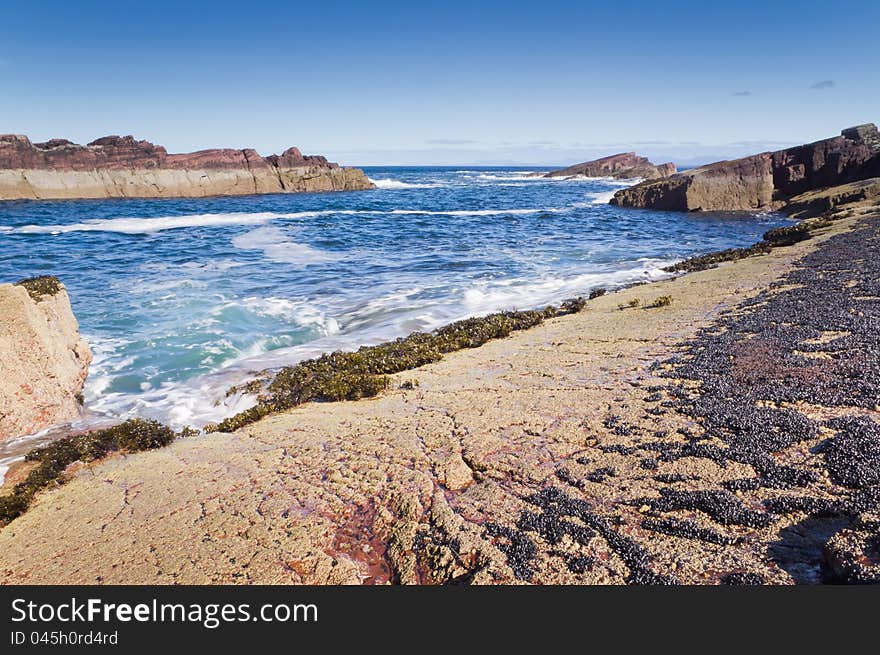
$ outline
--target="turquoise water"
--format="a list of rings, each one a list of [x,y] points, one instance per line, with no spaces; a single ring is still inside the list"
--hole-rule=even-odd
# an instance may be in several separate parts
[[[134,416],[156,417],[177,426],[214,421],[250,405],[250,398],[225,398],[226,388],[257,370],[289,364],[325,351],[374,343],[470,316],[504,309],[536,307],[586,293],[597,286],[613,287],[662,277],[661,266],[693,254],[754,243],[766,229],[787,222],[776,214],[685,214],[618,209],[606,202],[621,183],[602,179],[548,180],[529,177],[524,169],[368,168],[367,173],[381,188],[367,192],[173,200],[31,201],[0,202],[0,281],[41,274],[57,274],[68,287],[81,328],[96,355],[86,386],[87,420]]]

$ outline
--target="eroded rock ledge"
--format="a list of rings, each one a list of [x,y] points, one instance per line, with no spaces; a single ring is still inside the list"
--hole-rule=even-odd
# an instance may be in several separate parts
[[[817,189],[833,187],[880,176],[880,134],[873,123],[843,130],[840,136],[773,152],[766,152],[735,160],[717,162],[676,174],[664,179],[647,181],[616,193],[611,201],[612,205],[679,211],[708,211],[770,209],[780,209],[796,196]]]
[[[374,187],[361,169],[340,167],[321,156],[305,156],[294,146],[281,154],[262,157],[253,149],[212,149],[183,154],[169,154],[164,147],[129,136],[109,136],[100,138],[84,146],[61,138],[33,144],[25,135],[0,135],[0,199],[43,199],[153,197],[195,197],[222,195],[362,190]]]

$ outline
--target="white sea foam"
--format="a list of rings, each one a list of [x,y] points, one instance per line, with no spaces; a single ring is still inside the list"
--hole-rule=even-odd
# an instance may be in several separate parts
[[[453,210],[445,211],[423,210],[393,210],[389,213],[395,215],[422,215],[445,216],[485,216],[508,215],[527,215],[541,213],[565,211],[568,208],[537,208],[535,209],[494,209],[472,210]]]
[[[34,434],[21,436],[0,442],[0,484],[2,484],[10,467],[17,462],[24,460],[24,455],[32,449],[46,440],[47,435],[51,432],[52,428],[48,428]]]
[[[244,263],[230,259],[219,259],[208,261],[194,261],[177,264],[162,261],[158,262],[145,262],[139,268],[140,271],[155,273],[167,273],[174,274],[179,271],[183,271],[197,275],[224,272],[231,269],[244,266]]]
[[[336,253],[319,250],[308,245],[293,241],[283,229],[272,226],[265,226],[237,236],[232,239],[232,244],[237,248],[245,250],[261,250],[268,259],[276,262],[292,264],[302,266],[339,260],[342,256]]]
[[[639,261],[639,266],[618,270],[608,270],[563,277],[549,276],[537,279],[509,279],[475,283],[463,293],[463,304],[467,309],[467,315],[495,311],[502,309],[526,309],[584,294],[593,288],[599,287],[612,288],[625,286],[640,282],[649,282],[670,276],[661,269],[670,263],[664,260],[646,259]]]
[[[62,233],[100,231],[127,234],[149,234],[172,229],[263,224],[276,219],[295,219],[308,218],[337,213],[346,213],[329,210],[286,213],[265,212],[249,213],[225,213],[139,218],[129,217],[106,219],[97,219],[66,225],[28,225],[12,229],[14,233],[31,234],[58,234]]]
[[[587,182],[613,185],[622,188],[636,184],[642,180],[638,178],[624,180],[608,176],[596,177],[581,175],[574,175],[554,177],[544,177],[545,171],[516,171],[518,172],[495,173],[481,173],[472,175],[472,179],[499,183],[493,186],[523,186],[538,183],[575,183]]]
[[[271,212],[202,214],[143,218],[127,217],[89,220],[72,224],[28,225],[17,227],[0,226],[0,231],[7,233],[30,234],[60,234],[76,232],[110,232],[124,234],[151,234],[167,230],[190,228],[209,227],[262,225],[278,219],[296,220],[332,215],[383,214],[383,210],[321,210],[286,213]],[[545,212],[566,211],[576,206],[557,208],[460,210],[391,210],[389,214],[412,214],[464,216],[523,215]],[[394,188],[424,188],[438,185],[428,184]],[[301,259],[299,255],[288,253],[282,261],[290,257]],[[514,182],[507,185],[518,186],[525,183]],[[235,244],[242,249],[246,246]]]
[[[276,297],[248,297],[241,300],[237,300],[224,303],[215,308],[211,312],[212,316],[216,316],[226,309],[233,307],[240,307],[255,315],[279,319],[291,324],[315,328],[324,335],[339,333],[339,326],[335,319],[308,302]]]
[[[585,176],[545,177],[543,171],[534,172],[525,172],[501,173],[497,174],[493,173],[484,173],[476,175],[476,179],[487,181],[510,182],[539,183],[583,181],[604,181],[605,178],[589,178]]]
[[[100,415],[125,418],[136,416],[160,419],[177,428],[188,424],[197,427],[220,420],[250,407],[255,401],[253,397],[241,394],[225,395],[229,387],[252,377],[253,371],[277,368],[335,350],[352,350],[417,331],[428,331],[457,320],[501,310],[537,307],[586,293],[597,286],[611,288],[668,277],[661,269],[668,261],[644,258],[625,269],[599,269],[592,273],[480,281],[458,289],[430,289],[420,286],[392,289],[344,309],[334,316],[304,300],[269,297],[254,297],[222,302],[212,312],[219,319],[225,310],[232,308],[314,329],[319,336],[303,344],[281,346],[273,334],[263,336],[231,358],[218,363],[214,371],[183,382],[170,382],[143,388],[140,393],[107,393],[114,377],[125,374],[131,362],[118,357],[126,342],[118,340],[92,340],[95,359],[87,384],[87,408]]]
[[[603,205],[608,204],[613,197],[617,190],[611,190],[606,192],[599,192],[587,194],[588,196],[593,197],[589,204],[596,205]]]
[[[504,174],[486,173],[482,173],[475,175],[475,179],[490,181],[500,181],[505,182],[526,180],[533,181],[547,181],[547,179],[540,176],[532,176],[532,173],[517,174],[509,173]]]
[[[132,342],[121,339],[88,337],[95,357],[85,387],[86,406],[93,415],[120,418],[139,416],[161,420],[176,428],[188,425],[199,427],[247,408],[254,401],[240,396],[225,397],[228,388],[252,375],[252,371],[267,367],[260,362],[276,363],[280,360],[272,353],[280,347],[289,349],[295,341],[279,336],[280,332],[299,327],[310,329],[313,337],[319,340],[331,338],[341,331],[336,319],[306,300],[256,296],[233,300],[222,300],[211,312],[208,322],[225,325],[230,321],[243,321],[250,325],[256,316],[272,320],[263,326],[264,334],[254,334],[255,339],[249,346],[238,348],[218,331],[213,343],[192,345],[204,354],[201,365],[213,367],[214,371],[183,381],[168,381],[158,384],[140,383],[138,393],[110,391],[115,380],[130,373],[136,358],[123,355]]]
[[[418,189],[443,187],[448,185],[441,183],[410,183],[393,179],[375,179],[369,178],[371,182],[381,189],[397,190],[406,189]]]

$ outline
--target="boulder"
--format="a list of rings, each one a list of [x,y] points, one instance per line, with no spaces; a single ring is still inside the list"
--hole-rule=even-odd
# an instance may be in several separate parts
[[[675,164],[669,163],[655,165],[645,157],[639,156],[632,152],[627,153],[621,153],[571,166],[566,168],[544,174],[546,178],[579,176],[594,177],[611,177],[619,179],[655,179],[668,177],[676,172]]]
[[[762,153],[735,160],[718,162],[678,173],[667,178],[646,181],[616,193],[610,202],[614,205],[678,211],[727,211],[781,208],[793,197],[815,189],[840,185],[880,176],[880,135],[875,125],[867,124],[843,130],[841,136],[783,150]]]
[[[33,433],[54,424],[75,419],[80,416],[82,391],[92,357],[88,345],[80,335],[65,287],[56,278],[41,277],[14,284],[0,284],[0,358],[3,374],[0,378],[0,441]]]

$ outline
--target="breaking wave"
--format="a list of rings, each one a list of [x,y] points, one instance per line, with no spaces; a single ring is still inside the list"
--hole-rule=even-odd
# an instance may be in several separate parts
[[[437,188],[447,186],[446,184],[430,182],[426,183],[410,183],[393,179],[375,179],[369,178],[371,182],[381,189],[395,190],[410,189],[416,189]]]
[[[299,266],[336,261],[342,258],[340,254],[319,250],[308,245],[292,240],[283,229],[273,226],[264,226],[232,238],[232,245],[243,250],[260,250],[267,259],[275,262],[291,264]]]
[[[112,232],[124,234],[148,234],[169,230],[185,228],[254,225],[262,224],[277,219],[298,219],[315,217],[337,212],[327,210],[286,213],[265,212],[249,213],[220,213],[142,218],[126,217],[107,219],[95,219],[71,224],[29,225],[13,228],[11,232],[23,234],[58,234],[76,232]]]

